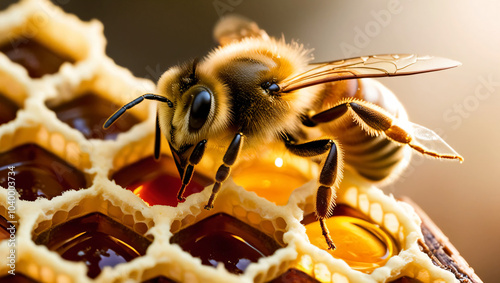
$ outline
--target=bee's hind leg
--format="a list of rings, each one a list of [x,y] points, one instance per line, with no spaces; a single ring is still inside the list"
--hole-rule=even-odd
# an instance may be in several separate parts
[[[316,214],[320,223],[323,235],[328,245],[329,249],[336,249],[324,220],[331,216],[335,206],[336,196],[336,190],[338,189],[342,176],[343,161],[340,149],[333,140],[325,139],[312,141],[300,144],[299,145],[291,141],[288,135],[285,139],[285,145],[290,152],[296,155],[304,157],[311,157],[326,154],[319,178],[319,186],[317,190],[316,201]]]
[[[356,100],[346,99],[336,106],[314,115],[310,117],[304,117],[303,124],[307,126],[314,126],[320,123],[324,123],[341,119],[348,112],[361,127],[364,131],[373,136],[383,134],[391,140],[401,144],[406,144],[416,151],[429,156],[437,158],[463,160],[463,158],[456,152],[434,132],[424,127],[407,121],[403,122],[398,120],[389,113],[377,105],[361,100]]]
[[[207,204],[204,208],[208,210],[212,209],[216,198],[220,190],[221,185],[228,177],[230,172],[230,168],[235,162],[241,150],[243,143],[244,135],[241,133],[237,133],[231,142],[223,158],[223,164],[219,168],[216,173],[215,181],[216,181],[212,189],[212,192],[210,196],[209,200]]]

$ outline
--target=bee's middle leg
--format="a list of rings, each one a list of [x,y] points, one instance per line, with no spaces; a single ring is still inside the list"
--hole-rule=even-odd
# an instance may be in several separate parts
[[[216,173],[215,181],[216,181],[212,189],[212,192],[210,196],[209,200],[207,204],[204,208],[208,210],[212,209],[216,198],[220,190],[221,185],[228,177],[230,172],[230,168],[235,162],[241,150],[243,143],[244,135],[241,133],[237,133],[231,142],[223,158],[223,164],[219,168]]]
[[[333,140],[324,139],[298,144],[292,142],[288,139],[285,139],[285,144],[288,150],[294,154],[305,157],[311,157],[326,154],[319,178],[319,186],[317,190],[316,201],[316,214],[320,223],[323,235],[328,245],[329,249],[336,249],[324,220],[331,216],[336,203],[336,192],[342,178],[342,173],[343,163],[341,151],[337,145]]]

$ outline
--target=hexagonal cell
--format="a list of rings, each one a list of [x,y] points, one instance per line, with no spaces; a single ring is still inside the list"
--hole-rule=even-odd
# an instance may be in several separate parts
[[[191,249],[188,238],[201,234],[199,238],[206,239],[205,243],[209,243],[200,248],[198,253],[192,251],[206,266],[196,267],[193,276],[201,282],[208,280],[218,273],[228,280],[250,279],[256,282],[262,282],[273,279],[278,272],[285,272],[287,267],[284,263],[293,260],[296,254],[291,243],[292,238],[287,233],[292,232],[293,227],[297,228],[301,225],[285,208],[275,206],[268,202],[262,202],[262,198],[246,191],[229,180],[222,185],[222,187],[212,210],[208,211],[203,208],[209,197],[211,190],[206,190],[199,194],[193,196],[184,203],[178,206],[176,216],[171,220],[170,229],[172,235],[171,242],[180,242],[184,240],[186,247],[180,247],[186,254]],[[183,274],[192,274],[194,270],[191,266],[173,265],[174,270],[178,270]],[[210,245],[215,249],[212,254],[223,258],[215,260],[210,260]],[[225,268],[221,265],[216,268],[212,268],[218,260],[223,261]],[[247,251],[257,262],[245,257]],[[187,275],[173,277],[187,280]],[[232,245],[224,243],[229,241],[236,243]],[[254,243],[256,239],[260,239],[258,244]],[[267,248],[260,250],[262,245]],[[231,247],[238,247],[239,251]],[[259,235],[265,235],[261,239]],[[205,255],[205,259],[199,258]],[[201,232],[202,228],[207,230]],[[227,252],[229,246],[231,251]],[[216,245],[211,244],[216,241]]]
[[[129,71],[116,65],[110,59],[101,60],[91,76],[82,79],[75,84],[67,87],[59,87],[59,91],[49,93],[46,98],[46,106],[54,112],[59,120],[82,133],[85,138],[90,139],[115,140],[120,133],[127,132],[135,125],[149,117],[151,104],[146,102],[139,104],[127,111],[107,129],[103,129],[103,125],[108,118],[125,104],[139,96],[154,90],[154,85],[151,81],[134,77]]]
[[[337,204],[334,210],[334,216],[325,221],[338,250],[332,251],[327,249],[325,240],[321,232],[320,225],[305,217],[307,242],[298,248],[300,259],[306,258],[305,264],[300,264],[300,260],[292,265],[323,282],[321,278],[329,278],[326,282],[348,282],[359,280],[391,281],[403,276],[420,279],[411,272],[407,272],[411,262],[407,258],[415,256],[413,252],[418,251],[418,238],[421,234],[419,225],[411,208],[398,202],[392,197],[385,195],[380,189],[363,182],[354,176],[350,171],[346,170],[344,174],[344,179],[337,193]],[[289,205],[296,205],[304,211],[306,215],[314,211],[315,195],[317,186],[311,185],[310,187],[302,188],[294,192]],[[343,241],[348,244],[348,250],[341,251]]]
[[[271,283],[286,283],[290,282],[303,283],[320,283],[320,281],[319,281],[305,273],[297,269],[292,268],[282,274],[278,277],[268,282]]]
[[[10,40],[10,42],[6,42],[0,45],[0,52],[4,53],[10,60],[23,66],[27,71],[30,77],[35,78],[39,78],[47,74],[53,74],[57,72],[62,64],[66,62],[71,63],[75,62],[74,58],[70,57],[69,55],[56,52],[49,47],[35,39],[30,38],[25,35],[19,35],[18,37]]]
[[[123,168],[112,175],[111,179],[121,186],[133,192],[149,205],[166,205],[176,207],[179,202],[177,198],[177,194],[182,184],[177,168],[172,158],[166,155],[162,155],[159,160],[155,160],[153,156],[147,157]],[[201,192],[204,188],[212,183],[212,180],[196,172],[195,172],[191,181],[184,193],[184,197],[188,197],[190,194]]]
[[[8,181],[6,177],[10,167],[14,167],[15,177],[15,186],[22,200],[34,201],[39,197],[51,199],[56,196],[60,195],[67,190],[76,190],[87,187],[87,182],[85,174],[56,155],[35,144],[24,144],[0,154],[0,177],[0,185],[7,189]]]
[[[282,247],[275,240],[264,233],[232,216],[222,213],[217,213],[175,233],[169,242],[179,244],[183,250],[189,253],[193,256],[201,259],[202,264],[217,267],[219,263],[223,263],[225,268],[230,272],[236,274],[242,274],[251,262],[257,262],[260,258],[272,255],[278,249]]]
[[[232,171],[232,176],[235,183],[243,187],[248,191],[253,191],[259,196],[264,198],[278,205],[286,205],[292,191],[310,181],[316,174],[318,170],[317,164],[309,160],[288,154],[277,154],[284,151],[270,151],[261,154],[257,157],[251,160],[242,162]]]
[[[112,267],[121,263],[127,262],[146,253],[147,247],[151,244],[150,240],[138,234],[132,230],[109,217],[100,213],[94,212],[68,221],[50,228],[38,235],[34,241],[38,244],[47,246],[50,250],[55,251],[60,254],[62,258],[72,261],[82,261],[87,265],[88,269],[87,275],[91,278],[97,277],[105,266]]]
[[[131,113],[126,113],[110,127],[105,130],[102,127],[104,123],[109,117],[112,114],[122,106],[118,105],[92,92],[88,92],[83,94],[72,100],[53,107],[48,107],[55,112],[58,119],[81,132],[87,139],[93,139],[114,140],[119,133],[127,131],[133,126],[141,121]]]
[[[38,208],[38,216],[32,215],[35,220],[32,226],[31,239],[36,245],[45,245],[47,249],[36,246],[27,259],[20,256],[20,261],[25,260],[34,265],[30,269],[30,275],[37,279],[42,278],[59,278],[69,280],[87,275],[89,279],[115,272],[116,264],[122,268],[126,267],[132,259],[145,255],[146,250],[153,240],[153,236],[147,233],[154,224],[151,213],[143,203],[131,194],[114,194],[102,183],[111,184],[103,180],[98,181],[89,189],[65,193],[63,197],[48,201],[37,202]],[[45,263],[39,257],[52,258],[51,264]],[[74,266],[74,271],[69,273],[65,270]],[[36,252],[40,252],[38,256],[29,257]],[[53,267],[54,259],[58,260]]]
[[[17,271],[15,275],[12,275],[8,274],[1,277],[0,278],[0,282],[5,283],[37,283],[40,281],[37,281],[21,273],[17,273]]]
[[[1,17],[5,19],[0,30],[0,51],[15,64],[24,68],[31,78],[40,78],[45,75],[57,73],[63,65],[75,64],[84,60],[92,53],[92,49],[103,47],[101,42],[92,42],[96,45],[91,47],[89,36],[91,24],[84,24],[74,17],[68,15],[48,1],[21,1],[20,3],[13,5],[6,10],[1,12]]]

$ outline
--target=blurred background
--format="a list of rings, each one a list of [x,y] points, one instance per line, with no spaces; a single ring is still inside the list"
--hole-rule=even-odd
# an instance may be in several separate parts
[[[396,93],[405,106],[412,121],[434,130],[465,158],[465,162],[438,161],[415,155],[410,166],[395,183],[385,188],[385,192],[400,196],[408,196],[426,211],[485,282],[496,282],[500,277],[498,258],[500,251],[500,152],[500,20],[500,1],[430,1],[391,0],[377,1],[287,1],[223,0],[195,1],[144,1],[54,0],[55,4],[85,20],[97,19],[103,22],[108,43],[106,53],[120,65],[129,68],[135,75],[156,81],[168,67],[205,54],[216,45],[212,37],[212,27],[219,17],[228,13],[238,13],[253,19],[270,35],[298,41],[309,48],[314,48],[315,62],[382,53],[416,53],[447,57],[462,62],[462,67],[442,72],[405,77],[379,79]],[[1,0],[0,9],[15,1]]]

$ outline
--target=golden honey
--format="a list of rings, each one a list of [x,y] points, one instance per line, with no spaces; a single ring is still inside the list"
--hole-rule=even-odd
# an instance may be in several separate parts
[[[344,260],[351,268],[367,273],[371,272],[377,268],[385,265],[389,258],[398,253],[399,251],[394,241],[381,227],[366,220],[349,216],[335,216],[326,220],[327,227],[336,246],[336,250],[328,250],[328,246],[324,240],[320,226],[317,222],[311,223],[306,225],[306,232],[311,243],[316,246],[328,251],[333,257]]]
[[[264,158],[258,158],[251,161],[236,169],[233,173],[233,179],[235,183],[245,188],[245,190],[254,192],[259,196],[264,198],[278,205],[284,205],[287,203],[291,193],[295,190],[311,180],[312,174],[316,168],[314,164],[309,163],[303,159],[269,153],[269,154],[263,154]]]

